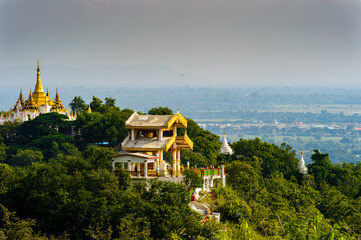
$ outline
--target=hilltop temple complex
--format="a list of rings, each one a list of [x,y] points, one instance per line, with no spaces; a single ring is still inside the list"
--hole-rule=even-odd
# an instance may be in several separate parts
[[[38,60],[37,79],[34,92],[30,89],[28,100],[24,100],[22,89],[20,91],[19,97],[13,109],[11,109],[5,114],[0,114],[0,125],[7,121],[12,121],[10,122],[18,121],[22,122],[34,119],[41,114],[45,113],[54,112],[65,115],[72,121],[76,119],[76,113],[70,114],[69,109],[65,109],[64,105],[59,96],[58,90],[57,88],[55,98],[53,101],[50,97],[49,92],[50,91],[44,92],[43,87],[41,80],[39,62]]]

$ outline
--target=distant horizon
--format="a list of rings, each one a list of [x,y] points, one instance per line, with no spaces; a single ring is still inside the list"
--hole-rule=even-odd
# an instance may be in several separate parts
[[[331,81],[328,83],[319,82],[309,83],[309,80],[298,79],[297,81],[290,79],[287,84],[275,83],[254,83],[251,78],[248,82],[243,76],[241,81],[232,81],[226,79],[222,81],[207,78],[207,77],[193,73],[181,72],[164,65],[154,64],[141,64],[109,65],[99,64],[79,66],[73,66],[65,64],[48,64],[40,62],[41,76],[45,84],[52,86],[64,87],[66,86],[79,87],[84,86],[92,88],[145,88],[161,88],[165,87],[176,88],[185,88],[234,89],[253,88],[257,89],[268,88],[273,88],[280,89],[284,88],[307,89],[317,88],[338,89],[361,89],[360,84],[351,83],[351,79],[347,79],[343,82],[337,83]],[[2,87],[11,87],[15,85],[22,86],[31,86],[36,78],[36,64],[5,67],[0,67],[0,79],[2,83]]]
[[[66,108],[75,96],[81,96],[87,103],[91,102],[93,96],[97,97],[103,100],[107,97],[111,97],[116,99],[116,106],[123,108],[128,108],[142,112],[146,112],[153,107],[169,107],[175,111],[179,109],[189,117],[202,113],[203,118],[207,118],[207,114],[214,117],[214,113],[220,112],[259,111],[284,112],[287,111],[304,111],[319,112],[322,110],[327,110],[331,112],[345,112],[345,114],[361,113],[361,89],[319,88],[276,87],[250,88],[212,88],[202,87],[200,88],[190,87],[102,87],[66,86],[62,87],[58,86],[60,97]],[[18,98],[21,86],[12,86],[0,88],[0,111],[6,111],[14,106]],[[42,81],[45,92],[49,86],[50,97],[53,99],[55,95],[55,87],[51,87],[46,81]],[[24,99],[28,98],[30,88],[34,89],[35,83],[35,79],[29,88],[22,86]]]

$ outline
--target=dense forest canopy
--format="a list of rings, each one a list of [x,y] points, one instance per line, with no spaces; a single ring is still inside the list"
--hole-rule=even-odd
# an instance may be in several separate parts
[[[218,154],[221,146],[219,136],[201,128],[193,120],[188,119],[187,135],[194,141],[194,149],[183,151],[181,155],[183,165],[189,160],[191,166],[203,167],[216,166],[222,163],[226,164],[226,175],[227,187],[216,187],[204,201],[214,210],[221,213],[221,222],[201,222],[202,217],[189,207],[189,191],[202,185],[192,171],[185,171],[184,184],[151,180],[146,184],[130,184],[129,174],[123,172],[116,176],[111,172],[111,157],[127,134],[125,122],[134,111],[129,109],[121,109],[115,105],[115,99],[108,98],[103,101],[95,96],[90,104],[93,113],[87,113],[87,105],[77,96],[72,102],[79,118],[73,122],[66,121],[64,116],[53,113],[41,115],[35,119],[21,124],[7,122],[0,127],[0,238],[5,239],[275,239],[356,239],[361,236],[361,164],[331,164],[327,154],[315,149],[306,176],[298,171],[298,160],[292,147],[284,143],[278,146],[258,139],[249,140],[241,139],[231,144],[235,154],[230,155]],[[149,109],[152,114],[173,114],[172,110],[165,107]],[[108,147],[97,146],[107,141]]]

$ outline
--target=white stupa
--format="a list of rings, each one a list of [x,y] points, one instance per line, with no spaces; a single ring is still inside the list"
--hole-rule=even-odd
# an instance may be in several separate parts
[[[229,145],[226,138],[226,134],[224,131],[224,135],[221,146],[220,153],[226,154],[230,154],[229,155],[233,154],[233,150],[232,149]]]
[[[305,164],[305,162],[303,156],[303,152],[301,152],[301,157],[299,162],[299,166],[298,167],[301,173],[303,174],[307,174],[307,168]]]

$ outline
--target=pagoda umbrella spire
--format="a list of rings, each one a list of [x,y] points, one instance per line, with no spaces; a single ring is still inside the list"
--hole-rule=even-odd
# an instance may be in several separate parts
[[[37,74],[37,80],[34,92],[44,92],[43,87],[41,82],[40,69],[39,64],[39,60],[38,58],[37,65],[38,63]]]

